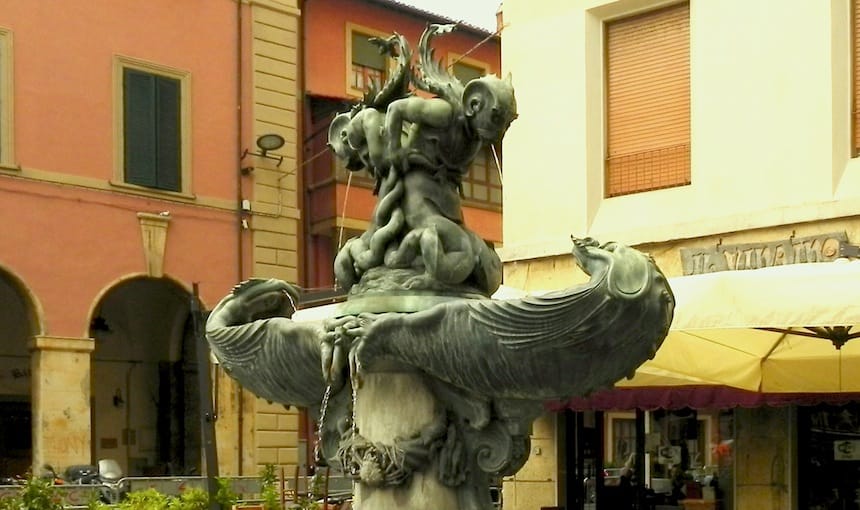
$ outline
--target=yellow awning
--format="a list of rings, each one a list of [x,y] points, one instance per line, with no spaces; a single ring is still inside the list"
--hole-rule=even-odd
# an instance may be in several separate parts
[[[633,379],[620,381],[616,387],[638,387],[704,385],[714,384],[770,393],[797,392],[817,393],[860,392],[860,338],[850,340],[839,349],[828,339],[809,337],[811,327],[851,326],[850,333],[860,333],[860,261],[839,260],[833,262],[788,265],[754,270],[720,272],[669,279],[677,304],[671,331],[654,359],[641,366]]]

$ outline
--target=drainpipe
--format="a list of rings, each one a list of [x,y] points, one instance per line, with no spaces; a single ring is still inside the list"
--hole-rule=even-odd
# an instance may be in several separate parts
[[[305,10],[306,0],[297,0],[297,7],[300,13],[300,21],[297,25],[299,43],[301,47],[297,54],[297,108],[300,112],[296,120],[297,139],[301,145],[297,149],[295,157],[295,173],[297,181],[297,189],[303,189],[305,178],[304,157],[305,145],[303,133],[305,121],[309,114],[307,107],[305,92],[305,69],[306,53],[307,49],[305,24],[307,19]],[[308,276],[309,265],[308,260],[311,245],[305,216],[306,192],[296,193],[298,202],[296,205],[300,214],[300,219],[298,227],[303,246],[298,246],[305,252],[297,260],[298,284],[309,285]]]
[[[243,218],[242,202],[243,198],[243,172],[241,171],[242,163],[243,131],[242,91],[243,83],[242,54],[243,50],[242,39],[242,1],[237,1],[237,37],[236,60],[236,91],[237,133],[236,138],[238,158],[236,168],[236,188],[237,192],[236,199],[237,229],[237,281],[242,281],[243,277],[244,264],[243,247],[244,231],[242,222]]]
[[[236,207],[237,216],[236,220],[237,226],[237,283],[244,280],[244,261],[243,250],[244,228],[243,222],[244,214],[242,207],[243,195],[242,148],[243,150],[243,112],[242,108],[243,94],[243,46],[242,41],[243,33],[242,0],[237,0],[237,18],[236,73],[237,129],[237,149],[238,161],[236,167],[237,188]],[[238,453],[238,475],[243,476],[243,465],[244,449],[243,432],[244,422],[243,389],[239,386],[238,405],[237,443]]]

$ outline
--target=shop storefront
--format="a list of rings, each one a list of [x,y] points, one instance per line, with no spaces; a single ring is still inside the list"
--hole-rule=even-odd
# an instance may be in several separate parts
[[[601,392],[586,399],[575,399],[555,408],[559,424],[560,468],[564,508],[575,510],[632,509],[672,510],[677,509],[707,509],[730,510],[747,507],[751,501],[767,500],[770,508],[831,509],[860,509],[860,393],[823,394],[807,393],[761,393],[720,386],[683,387],[612,390]]]
[[[618,383],[614,389],[552,405],[558,416],[560,485],[565,508],[574,510],[675,509],[733,510],[743,508],[860,509],[860,369],[860,344],[855,325],[860,323],[860,296],[856,287],[848,290],[845,281],[860,281],[860,262],[843,260],[825,263],[791,265],[754,270],[718,272],[670,279],[678,303],[672,330],[655,358],[643,365],[632,379]]]
[[[566,508],[585,510],[651,508],[664,510],[690,508],[710,508],[733,509],[734,463],[732,446],[734,434],[734,410],[681,408],[670,410],[565,411],[563,421],[566,452],[564,471],[567,475]]]

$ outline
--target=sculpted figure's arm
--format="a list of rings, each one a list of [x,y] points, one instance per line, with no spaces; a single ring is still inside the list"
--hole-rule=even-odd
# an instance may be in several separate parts
[[[450,126],[453,116],[453,107],[446,101],[439,98],[430,99],[418,97],[409,97],[394,101],[388,107],[385,122],[385,131],[388,142],[388,150],[389,156],[395,159],[401,150],[401,139],[404,122],[410,122],[417,125],[443,129]]]

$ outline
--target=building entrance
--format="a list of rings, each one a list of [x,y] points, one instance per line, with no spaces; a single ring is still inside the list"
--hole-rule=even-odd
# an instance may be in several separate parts
[[[0,270],[0,478],[23,476],[31,469],[32,460],[31,391],[31,377],[29,343],[37,331],[34,307],[21,289],[22,285],[11,276]]]
[[[94,460],[109,458],[117,461],[127,476],[149,476],[199,473],[201,456],[198,369],[196,362],[196,349],[191,327],[190,294],[170,280],[142,277],[123,281],[108,291],[99,301],[90,322],[90,333],[96,344],[92,360],[93,403],[92,454]]]

